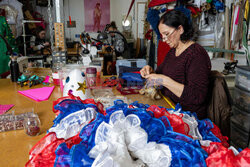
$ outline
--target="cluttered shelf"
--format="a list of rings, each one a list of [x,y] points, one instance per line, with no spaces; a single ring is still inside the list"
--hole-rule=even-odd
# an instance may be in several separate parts
[[[14,104],[14,108],[10,109],[15,111],[15,115],[28,112],[34,111],[39,116],[41,123],[40,135],[31,137],[27,135],[24,130],[9,131],[0,133],[0,150],[4,151],[2,153],[0,158],[1,166],[24,166],[28,159],[30,149],[43,137],[46,135],[48,129],[53,125],[53,121],[56,115],[52,111],[53,102],[62,96],[59,86],[55,86],[54,90],[49,99],[45,101],[37,102],[26,97],[17,92],[31,89],[27,86],[22,87],[16,83],[12,83],[10,79],[0,79],[0,104]],[[154,101],[141,95],[127,95],[126,97],[134,101],[138,101],[145,104],[162,106],[167,108],[171,108],[163,99]],[[50,72],[45,69],[38,72],[42,75],[46,75]],[[113,89],[113,94],[122,97],[116,89]],[[41,84],[31,87],[34,88],[40,88],[45,86]],[[53,86],[51,83],[49,86]]]

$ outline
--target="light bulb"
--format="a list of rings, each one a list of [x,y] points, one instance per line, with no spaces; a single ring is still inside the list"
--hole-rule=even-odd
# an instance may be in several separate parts
[[[126,21],[122,21],[123,26],[128,27],[126,26],[130,26],[130,21],[128,20],[124,20]]]

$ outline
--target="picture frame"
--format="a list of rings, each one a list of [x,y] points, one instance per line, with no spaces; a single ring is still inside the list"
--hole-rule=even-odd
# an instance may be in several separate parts
[[[98,32],[103,31],[106,25],[109,24],[110,24],[110,0],[88,0],[84,0],[84,13],[85,17],[84,19],[85,27],[85,31],[88,32]]]

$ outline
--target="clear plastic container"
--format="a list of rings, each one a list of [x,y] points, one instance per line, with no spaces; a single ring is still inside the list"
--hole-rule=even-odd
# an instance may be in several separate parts
[[[14,111],[11,112],[13,113],[8,114],[0,115],[0,132],[8,131],[13,130],[15,130],[15,120]]]
[[[25,118],[24,122],[24,126],[26,134],[30,136],[36,136],[40,134],[40,129],[41,125],[40,120],[37,114],[32,115],[34,116],[29,116]]]
[[[237,107],[242,109],[246,112],[249,112],[250,114],[250,92],[245,91],[240,89],[236,87],[235,86],[234,93],[234,102]]]
[[[119,73],[119,66],[134,67],[141,68],[147,65],[147,63],[145,59],[125,59],[121,60],[117,60],[116,62],[116,64],[117,76]]]
[[[103,97],[107,97],[108,98],[109,97],[113,97],[114,95],[113,90],[112,92],[112,88],[104,87],[96,87],[96,88],[92,90],[92,95],[96,98]]]
[[[33,113],[35,112],[31,112],[23,113],[18,115],[14,115],[14,111],[10,114],[5,114],[0,116],[0,132],[15,130],[25,129],[24,128],[24,124],[25,118],[35,116],[33,115],[37,115]]]
[[[235,144],[240,148],[244,149],[248,147],[249,145],[249,133],[246,132],[239,127],[233,123],[231,121],[231,141]]]
[[[236,74],[235,85],[239,87],[240,88],[241,88],[250,92],[250,67],[248,66],[237,66],[236,70]]]
[[[236,124],[243,128],[246,132],[250,132],[250,113],[248,113],[236,107],[233,107],[233,116],[231,117],[231,121],[235,124]]]

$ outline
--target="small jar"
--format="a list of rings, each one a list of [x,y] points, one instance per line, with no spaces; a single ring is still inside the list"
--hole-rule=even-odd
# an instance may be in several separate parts
[[[96,86],[96,79],[97,69],[93,67],[90,67],[86,69],[86,75],[88,87],[91,87]]]
[[[34,116],[30,117],[26,117],[25,120],[24,126],[26,134],[30,136],[36,136],[40,134],[40,125],[41,127],[40,121],[38,116]]]
[[[53,62],[52,71],[52,76],[54,85],[60,85],[60,83],[59,72],[63,69],[61,68],[65,65],[64,64],[62,61],[61,57],[62,57],[60,52],[56,52],[58,53],[55,53]]]

